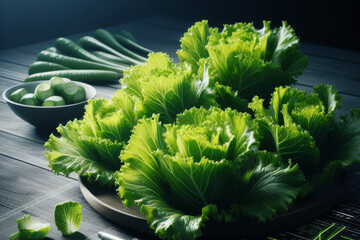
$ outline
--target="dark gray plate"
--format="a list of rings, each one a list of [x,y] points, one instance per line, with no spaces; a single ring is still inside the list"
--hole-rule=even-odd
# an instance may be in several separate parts
[[[264,223],[259,223],[252,221],[246,221],[231,223],[219,223],[210,221],[206,223],[206,227],[203,231],[203,237],[207,239],[217,239],[259,236],[269,234],[301,225],[324,213],[333,206],[344,196],[346,188],[346,178],[343,176],[334,183],[324,186],[316,192],[304,199],[298,200],[295,205],[291,208],[289,212],[280,215],[272,221]],[[117,196],[115,188],[108,188],[94,183],[90,183],[84,178],[80,176],[80,188],[83,195],[88,202],[95,210],[108,219],[118,224],[131,229],[154,236],[154,231],[150,229],[146,222],[146,218],[135,208],[126,208],[121,202],[119,196]]]

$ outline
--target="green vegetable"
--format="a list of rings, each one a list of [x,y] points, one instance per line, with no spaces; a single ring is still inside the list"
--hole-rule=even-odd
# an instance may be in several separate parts
[[[68,122],[66,126],[60,125],[57,129],[61,136],[60,139],[52,134],[45,146],[49,151],[46,152],[46,159],[48,159],[50,168],[57,174],[62,174],[66,176],[73,172],[105,185],[114,185],[114,172],[120,168],[121,163],[118,157],[121,151],[130,137],[132,129],[141,115],[135,105],[136,102],[120,89],[119,92],[109,100],[98,98],[89,101],[88,105],[86,105],[86,112],[82,121],[76,120],[72,122]]]
[[[152,53],[153,51],[142,46],[136,43],[134,38],[129,36],[129,32],[126,31],[126,32],[123,31],[119,33],[121,34],[115,34],[114,37],[119,43],[132,48],[135,50],[148,54],[148,53]]]
[[[67,67],[59,64],[48,62],[41,61],[37,61],[30,65],[28,73],[29,75],[42,72],[45,72],[59,70],[67,70],[71,69]]]
[[[99,29],[97,30],[96,30],[94,35],[96,39],[110,47],[115,50],[121,53],[140,61],[145,62],[147,59],[129,50],[116,41],[116,40],[109,32],[104,29]]]
[[[10,239],[18,239],[37,240],[44,239],[51,229],[51,225],[47,223],[43,223],[33,220],[31,216],[29,215],[25,215],[21,218],[16,220],[18,227],[18,232],[14,233],[15,234],[10,235]]]
[[[68,104],[80,102],[86,99],[86,93],[83,87],[78,85],[73,82],[67,82],[63,84],[61,90],[61,94],[64,98],[66,103]]]
[[[114,66],[106,64],[94,62],[89,61],[72,57],[62,55],[58,53],[47,51],[41,51],[38,55],[38,60],[41,61],[53,62],[54,63],[60,64],[67,67],[67,68],[76,69],[108,70],[120,73],[122,73],[126,66],[122,65]]]
[[[221,105],[224,108],[237,102],[243,100],[236,100],[236,98],[251,100],[253,96],[257,95],[260,97],[268,99],[275,86],[294,84],[296,81],[294,77],[299,76],[307,64],[307,58],[298,50],[299,40],[295,35],[293,29],[284,22],[280,28],[270,29],[270,22],[264,22],[263,29],[255,29],[252,24],[236,23],[232,25],[224,25],[224,30],[220,32],[215,28],[209,28],[207,21],[203,21],[194,24],[188,31],[181,40],[181,49],[177,53],[181,61],[190,64],[194,72],[203,71],[204,66],[209,68],[210,77],[216,86],[216,92],[223,92],[224,86],[227,87],[228,97],[224,98],[224,95],[219,96]],[[242,109],[244,112],[248,109]]]
[[[28,93],[26,94],[21,98],[20,103],[21,104],[36,106],[40,105],[39,101],[38,100],[34,95],[33,93]]]
[[[19,89],[18,89],[12,92],[9,97],[10,100],[15,102],[19,103],[22,97],[28,93],[26,89],[25,88],[21,88]]]
[[[50,82],[45,82],[41,83],[35,88],[34,95],[40,102],[42,102],[49,97],[55,95],[55,91],[54,90],[51,86]]]
[[[65,83],[70,81],[69,79],[63,78],[56,76],[57,77],[52,77],[50,80],[50,84],[52,89],[54,89],[55,93],[60,93],[62,88],[62,87]]]
[[[134,42],[136,42],[136,40],[134,36],[130,32],[125,30],[122,30],[117,34],[123,36],[125,38]]]
[[[25,82],[30,82],[34,81],[47,80],[53,77],[60,76],[58,77],[63,77],[71,79],[75,81],[86,82],[97,82],[112,81],[118,78],[119,74],[115,72],[111,71],[101,70],[61,70],[57,71],[53,71],[41,73],[34,74],[29,76],[25,79]]]
[[[133,130],[133,134],[126,149],[121,153],[121,159],[125,164],[116,175],[119,194],[126,206],[139,206],[141,213],[145,214],[150,225],[161,238],[193,239],[201,235],[201,228],[207,220],[212,219],[219,221],[235,221],[244,216],[260,221],[271,219],[279,212],[286,211],[293,200],[301,192],[304,176],[296,165],[280,163],[280,157],[275,154],[266,152],[255,152],[259,143],[254,131],[254,126],[249,115],[229,109],[225,111],[215,108],[208,110],[202,108],[198,109],[193,108],[177,116],[176,124],[161,126],[158,115],[151,119],[140,120]]]
[[[115,56],[111,54],[101,51],[88,51],[92,54],[105,60],[113,62],[117,64],[121,64],[125,66],[130,67],[130,66],[127,60],[121,58],[117,56]]]
[[[64,38],[58,38],[56,41],[56,48],[65,54],[67,54],[70,56],[87,60],[104,64],[111,66],[117,67],[118,65],[100,58],[93,55],[72,41],[68,39]]]
[[[61,231],[63,235],[69,235],[75,232],[80,228],[80,224],[82,219],[81,210],[82,206],[77,202],[68,201],[63,203],[55,205],[55,210],[54,215],[55,219],[55,223],[59,231]]]
[[[79,44],[83,47],[89,49],[97,49],[108,52],[119,57],[124,59],[128,61],[128,63],[136,65],[141,64],[144,62],[132,58],[124,54],[117,51],[103,43],[94,38],[89,36],[84,36],[86,37],[82,37],[79,41]]]
[[[102,184],[110,185],[114,183],[113,173],[120,168],[121,163],[118,157],[129,139],[133,128],[144,115],[149,117],[154,113],[160,112],[160,118],[165,122],[171,122],[175,119],[177,114],[182,112],[186,109],[196,106],[202,106],[209,107],[215,103],[215,99],[208,85],[209,80],[206,75],[199,78],[192,75],[189,67],[175,65],[166,54],[165,53],[150,54],[147,63],[133,67],[125,71],[125,76],[122,80],[123,89],[117,92],[110,101],[99,98],[89,101],[83,121],[70,122],[65,126],[59,126],[58,130],[62,137],[58,138],[52,135],[46,145],[49,151],[46,155],[51,168],[55,173],[67,175],[74,171],[82,176],[86,176],[97,181]],[[140,86],[144,86],[144,91],[138,92]]]
[[[43,101],[42,106],[60,106],[65,105],[65,101],[64,101],[63,97],[59,96],[52,96],[44,100],[44,103]]]

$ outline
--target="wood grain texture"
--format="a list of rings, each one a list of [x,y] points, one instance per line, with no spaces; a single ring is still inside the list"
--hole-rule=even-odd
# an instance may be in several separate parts
[[[48,171],[39,171],[39,167],[27,164],[24,162],[18,161],[0,154],[0,208],[6,207],[9,211],[5,212],[1,209],[0,222],[6,217],[16,213],[17,211],[21,211],[24,207],[26,205],[36,204],[40,199],[44,199],[48,196],[52,196],[56,192],[69,184],[77,181],[71,179],[58,176],[54,176],[54,174]]]

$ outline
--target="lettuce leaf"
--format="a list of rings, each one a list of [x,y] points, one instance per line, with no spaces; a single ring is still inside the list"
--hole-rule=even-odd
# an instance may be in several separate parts
[[[63,235],[69,235],[75,232],[80,228],[80,224],[82,219],[81,210],[82,206],[77,202],[68,201],[63,203],[55,205],[55,210],[54,215],[55,219],[55,223],[59,231],[61,231]]]
[[[51,229],[51,228],[50,224],[46,223],[42,223],[34,220],[32,219],[31,215],[27,214],[28,215],[25,215],[21,218],[16,220],[18,227],[18,232],[14,233],[15,234],[10,235],[10,239],[22,239],[37,240],[44,239]]]
[[[82,176],[88,177],[89,182],[94,180],[105,185],[114,185],[114,172],[120,168],[121,164],[118,158],[124,144],[114,143],[107,139],[102,139],[93,137],[81,136],[79,132],[80,128],[80,123],[77,119],[72,122],[68,122],[66,126],[61,125],[56,129],[62,136],[59,138],[51,134],[48,141],[44,146],[52,151],[46,151],[46,157],[49,161],[49,166],[55,174],[61,174],[67,176],[71,173],[74,172]]]
[[[180,40],[181,44],[181,49],[176,52],[178,56],[181,61],[189,63],[195,73],[199,67],[198,63],[200,59],[205,58],[209,56],[206,46],[208,42],[208,39],[212,31],[216,31],[216,29],[209,28],[207,19],[202,21],[195,23],[184,35]]]
[[[136,123],[141,114],[136,108],[136,100],[121,90],[120,90],[109,100],[98,98],[90,101],[86,108],[86,112],[82,121],[76,120],[68,122],[65,126],[60,125],[57,129],[61,136],[60,138],[52,134],[45,146],[48,150],[45,154],[46,158],[49,162],[49,167],[57,174],[61,174],[67,176],[73,172],[88,178],[89,181],[95,181],[105,185],[113,185],[115,180],[113,175],[121,166],[121,162],[119,158],[120,153],[126,144],[130,137],[132,128]]]

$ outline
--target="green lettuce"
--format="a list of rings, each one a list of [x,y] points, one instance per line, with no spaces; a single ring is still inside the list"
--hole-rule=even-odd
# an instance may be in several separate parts
[[[350,116],[343,116],[340,121],[336,120],[336,109],[341,107],[340,100],[341,98],[333,86],[329,85],[319,85],[314,87],[314,92],[307,95],[304,91],[287,87],[282,87],[276,88],[273,94],[268,108],[264,108],[264,100],[254,96],[252,103],[248,106],[254,111],[255,121],[258,125],[257,134],[262,137],[260,144],[260,149],[275,152],[284,158],[285,163],[290,158],[295,163],[306,173],[310,187],[310,191],[324,182],[332,180],[350,166],[355,163],[360,161],[359,148],[359,140],[360,136],[359,125],[359,109],[352,109]]]
[[[250,115],[229,109],[224,111],[217,108],[192,108],[177,116],[176,123],[163,126],[159,120],[159,115],[140,120],[133,130],[133,134],[127,146],[121,155],[121,159],[124,163],[120,171],[115,174],[119,188],[118,192],[126,207],[139,206],[141,211],[147,218],[150,225],[161,238],[186,239],[193,239],[201,235],[201,229],[209,219],[220,221],[235,221],[243,217],[247,217],[259,221],[263,221],[274,218],[278,212],[286,211],[293,200],[301,190],[304,178],[297,165],[285,164],[278,160],[279,156],[273,153],[256,151],[259,144]],[[266,211],[258,207],[259,202],[263,202]]]
[[[298,50],[299,43],[299,39],[295,34],[293,29],[285,22],[279,28],[271,29],[270,22],[264,21],[263,28],[259,29],[255,29],[252,23],[236,23],[232,25],[225,25],[221,33],[218,29],[209,27],[207,21],[196,22],[181,39],[181,48],[177,53],[181,62],[185,62],[191,65],[193,72],[202,71],[204,64],[208,66],[211,73],[211,81],[217,84],[215,90],[217,94],[218,102],[223,109],[229,106],[246,112],[246,105],[242,104],[246,100],[251,100],[256,95],[262,98],[268,98],[274,87],[296,83],[295,77],[300,75],[307,64],[307,57]],[[235,108],[234,103],[239,104]]]
[[[37,240],[44,239],[51,229],[51,228],[50,224],[46,223],[42,223],[34,220],[32,219],[31,215],[27,214],[28,215],[25,215],[21,218],[16,220],[18,227],[18,232],[14,233],[15,234],[10,235],[10,239],[14,240],[21,239]]]
[[[73,172],[88,178],[89,181],[96,181],[105,185],[114,185],[114,172],[121,167],[121,162],[119,159],[119,154],[126,144],[130,137],[132,128],[137,122],[138,117],[142,115],[136,109],[136,100],[121,90],[120,90],[109,100],[98,98],[89,101],[83,120],[76,120],[68,122],[65,126],[60,125],[57,129],[61,136],[61,138],[51,134],[49,139],[45,146],[48,150],[46,153],[46,159],[48,159],[50,168],[57,174],[61,174],[67,176]]]
[[[77,202],[68,201],[63,203],[55,205],[55,210],[54,215],[55,219],[55,223],[59,231],[61,231],[63,235],[69,235],[75,232],[80,228],[80,224],[82,219],[81,210],[82,206]]]
[[[167,55],[162,53],[150,54],[148,60],[145,64],[132,67],[126,70],[121,81],[123,88],[115,93],[110,100],[102,98],[96,98],[88,102],[83,120],[76,120],[68,122],[66,126],[61,125],[56,129],[62,136],[58,137],[52,134],[45,146],[49,150],[45,152],[50,167],[55,173],[67,176],[73,172],[85,177],[90,181],[95,181],[105,185],[114,185],[114,172],[120,169],[122,164],[119,158],[121,152],[127,144],[133,128],[143,116],[151,117],[152,113],[159,113],[161,121],[168,123],[173,122],[178,114],[189,108],[202,106],[208,108],[216,104],[213,92],[209,85],[208,71],[204,71],[201,76],[192,74],[190,68],[187,64],[181,65],[175,65]]]

